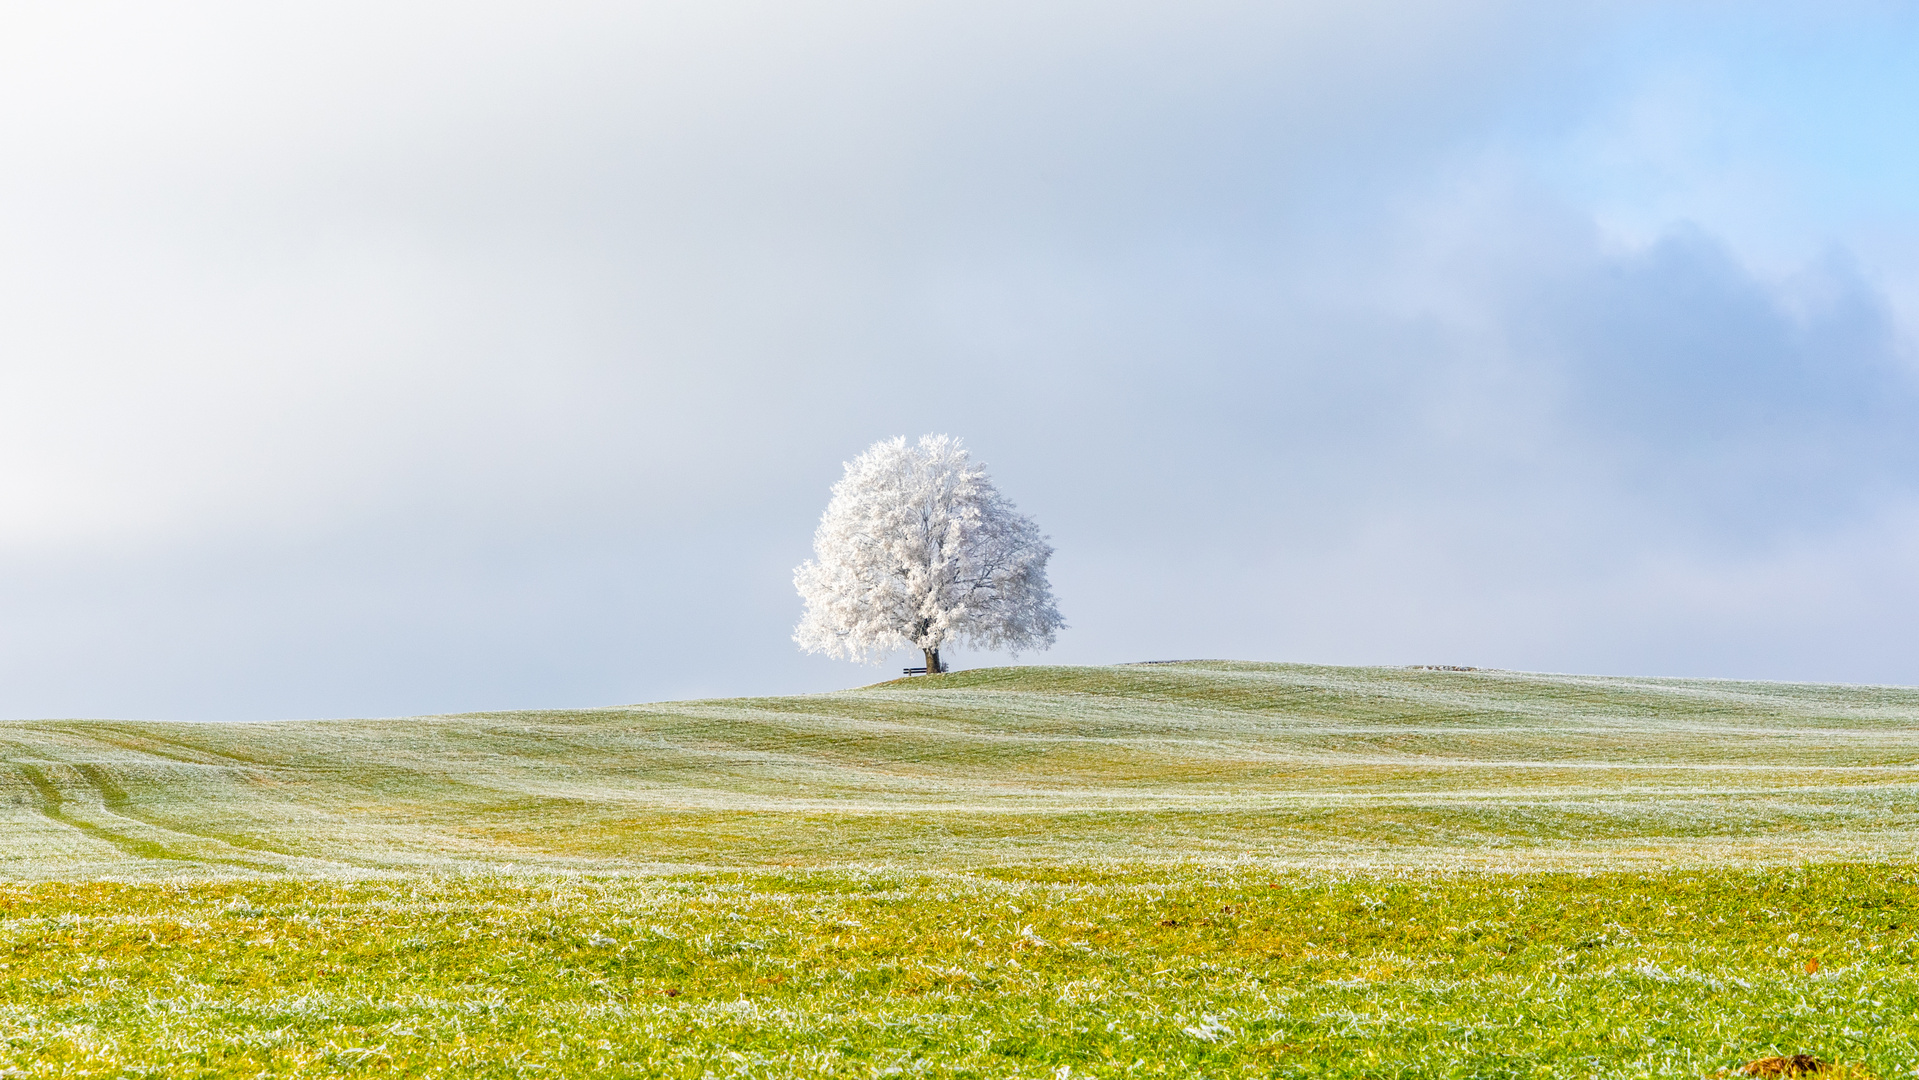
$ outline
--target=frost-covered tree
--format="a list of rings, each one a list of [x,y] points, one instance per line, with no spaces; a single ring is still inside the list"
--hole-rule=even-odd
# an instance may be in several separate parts
[[[846,466],[815,534],[815,559],[796,568],[794,582],[807,607],[793,639],[806,650],[862,662],[899,646],[922,649],[929,674],[941,671],[939,650],[950,643],[1013,651],[1050,648],[1063,624],[1044,571],[1052,550],[1034,523],[1002,496],[956,438],[929,434],[910,447],[903,437],[877,443]]]

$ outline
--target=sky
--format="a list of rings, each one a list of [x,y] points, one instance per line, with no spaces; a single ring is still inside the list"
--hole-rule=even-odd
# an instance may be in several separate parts
[[[1056,547],[1050,577],[1069,628],[1030,664],[1201,658],[1919,684],[1919,4],[1081,2],[323,2],[147,4],[20,0],[0,8],[0,715],[221,720],[403,715],[828,690],[896,673],[800,653],[793,576],[843,463],[880,438],[957,434]],[[961,668],[1014,659],[959,649]]]

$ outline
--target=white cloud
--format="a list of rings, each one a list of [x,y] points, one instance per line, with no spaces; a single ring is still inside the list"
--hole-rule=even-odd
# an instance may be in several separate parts
[[[1811,600],[1781,601],[1773,621],[1725,598],[1736,583],[1854,552],[1902,583],[1892,525],[1916,475],[1904,434],[1899,272],[1813,211],[1768,228],[1786,197],[1717,218],[1698,209],[1766,177],[1746,123],[1719,154],[1699,134],[1772,107],[1681,76],[1751,38],[1721,31],[1744,14],[1703,8],[1680,52],[1645,49],[1642,9],[1445,5],[340,5],[82,5],[14,5],[0,26],[0,559],[12,711],[217,715],[415,711],[833,685],[863,673],[797,657],[786,638],[798,609],[788,582],[841,460],[879,437],[939,430],[967,435],[1009,494],[1056,536],[1066,660],[1212,652],[1366,660],[1442,646],[1602,667],[1678,577],[1698,581],[1692,670],[1739,656],[1784,657]],[[1903,618],[1834,585],[1832,605],[1873,636]],[[1778,660],[1781,672],[1849,674],[1858,665]]]

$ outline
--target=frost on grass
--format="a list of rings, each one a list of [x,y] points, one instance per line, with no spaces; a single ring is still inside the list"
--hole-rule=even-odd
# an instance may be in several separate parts
[[[1903,690],[1204,662],[1145,667],[988,669],[835,694],[387,721],[227,725],[5,723],[8,750],[60,798],[57,818],[44,812],[45,792],[16,770],[0,853],[0,876],[21,880],[318,876],[359,879],[418,874],[645,875],[716,869],[860,870],[881,887],[889,875],[1071,865],[1089,874],[1150,864],[1296,869],[1492,871],[1762,865],[1887,857],[1919,849],[1919,797],[1905,764],[1919,757],[1919,693]]]
[[[908,1075],[1376,1075],[1707,1076],[1774,1053],[1809,1053],[1878,1076],[1912,1058],[1919,1005],[1919,938],[1905,923],[1919,901],[1919,879],[1901,866],[1516,875],[1302,873],[1277,881],[1257,868],[1139,867],[1124,872],[1059,866],[1016,874],[791,873],[640,880],[514,877],[120,885],[51,883],[0,889],[0,1066],[69,1076],[323,1074],[334,1069],[446,1075],[722,1075],[736,1066],[755,1076]],[[1091,950],[1042,947],[1077,934]]]
[[[13,776],[0,890],[0,1068],[71,1077],[301,1074],[874,1076],[1315,1075],[1713,1076],[1770,1056],[1815,1055],[1842,1075],[1902,1075],[1918,1057],[1919,870],[1884,859],[1919,849],[1919,804],[1906,763],[1919,756],[1919,695],[1907,690],[1208,663],[1128,668],[1004,668],[839,694],[380,722],[218,726],[7,723],[7,752],[37,771]],[[274,873],[220,852],[281,861]]]

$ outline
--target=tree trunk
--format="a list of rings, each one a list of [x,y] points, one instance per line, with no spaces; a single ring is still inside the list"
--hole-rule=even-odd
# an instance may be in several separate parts
[[[937,647],[923,650],[927,674],[935,674],[943,672]]]

